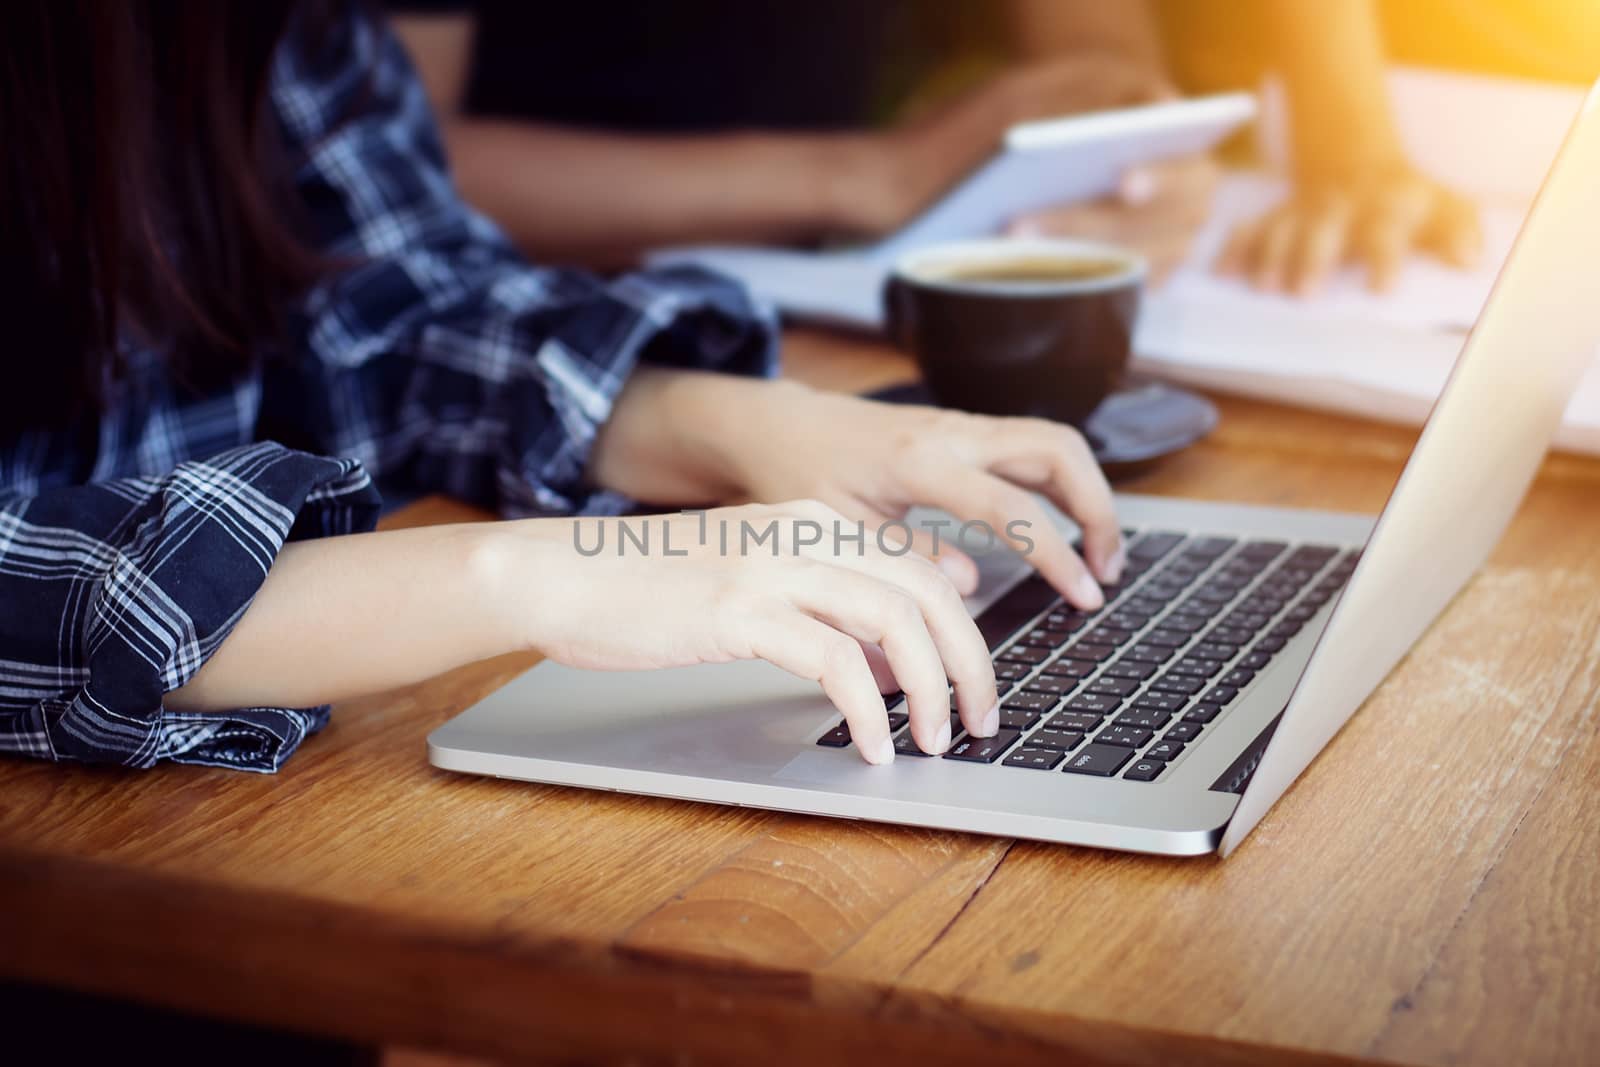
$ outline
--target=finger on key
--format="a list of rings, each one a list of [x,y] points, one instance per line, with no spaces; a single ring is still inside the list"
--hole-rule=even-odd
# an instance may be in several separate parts
[[[915,598],[895,584],[846,567],[813,560],[809,566],[793,568],[794,576],[784,595],[802,611],[858,639],[882,648],[899,687],[905,692],[913,739],[923,751],[938,755],[948,748],[951,739],[946,676],[941,657]]]

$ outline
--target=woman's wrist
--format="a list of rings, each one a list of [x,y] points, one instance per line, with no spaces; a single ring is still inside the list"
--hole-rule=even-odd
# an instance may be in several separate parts
[[[721,503],[749,498],[754,484],[752,472],[762,467],[762,450],[771,443],[776,428],[796,411],[814,391],[794,381],[744,378],[712,373],[679,373],[668,387],[667,417],[674,449],[693,476],[711,492],[701,501]]]

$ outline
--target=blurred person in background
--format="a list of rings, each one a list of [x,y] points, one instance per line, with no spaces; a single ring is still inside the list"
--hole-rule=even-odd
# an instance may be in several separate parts
[[[1221,264],[1265,288],[1311,293],[1341,262],[1365,262],[1374,287],[1387,287],[1405,256],[1418,250],[1464,266],[1475,258],[1480,238],[1472,205],[1411,169],[1395,137],[1382,78],[1385,56],[1375,3],[1181,0],[1013,0],[981,5],[908,0],[813,0],[804,4],[753,4],[737,0],[622,0],[539,9],[498,0],[402,0],[391,7],[438,111],[462,191],[531,251],[609,268],[629,263],[650,247],[706,241],[812,244],[838,238],[875,238],[895,230],[998,147],[1005,128],[1020,121],[1148,102],[1191,91],[1254,87],[1267,69],[1285,77],[1295,123],[1295,198],[1236,236]],[[1137,247],[1161,270],[1179,260],[1208,209],[1216,172],[1208,159],[1192,157],[1137,169],[1113,197],[1017,220],[1017,230],[1097,237]]]
[[[440,117],[454,171],[466,197],[500,221],[524,249],[605,268],[628,264],[651,247],[705,241],[812,244],[835,239],[876,238],[897,229],[995,151],[1006,128],[1025,120],[1137,104],[1172,95],[1151,36],[1131,32],[1122,18],[1098,15],[1098,6],[1072,4],[1072,50],[1063,50],[1040,29],[1054,3],[950,4],[911,0],[810,0],[804,3],[751,3],[744,0],[627,0],[555,6],[408,0],[391,5],[398,34],[410,49]],[[1183,201],[1191,186],[1173,181],[1162,192]],[[1195,198],[1203,202],[1210,171],[1202,162]]]

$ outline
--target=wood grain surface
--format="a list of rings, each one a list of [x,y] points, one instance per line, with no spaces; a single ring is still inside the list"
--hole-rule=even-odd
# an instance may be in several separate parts
[[[276,777],[174,767],[134,773],[13,761],[0,764],[0,974],[217,1014],[454,1055],[553,1062],[774,1063],[889,1062],[1319,1063],[1357,1060],[1484,1065],[1600,1062],[1600,461],[1554,456],[1492,561],[1231,860],[1172,860],[453,776],[425,763],[425,734],[532,662],[518,657],[473,666],[409,690],[349,703]],[[1370,511],[1380,508],[1415,437],[1412,430],[1223,399],[1224,424],[1212,438],[1122,487],[1137,492]],[[834,388],[872,388],[906,377],[904,360],[874,347],[805,334],[791,345],[798,376]],[[428,499],[394,516],[399,525],[479,518],[458,504]]]

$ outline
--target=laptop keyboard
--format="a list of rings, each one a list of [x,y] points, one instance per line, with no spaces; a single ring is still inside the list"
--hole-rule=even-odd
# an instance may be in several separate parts
[[[1000,729],[994,738],[965,735],[951,699],[952,745],[942,758],[1033,771],[1053,771],[1142,782],[1156,781],[1198,743],[1272,659],[1346,583],[1361,553],[1323,545],[1125,530],[1131,546],[1121,582],[1104,586],[1107,606],[1090,613],[1071,608],[1037,575],[1024,580],[982,614],[978,623],[992,651],[1001,700]],[[886,698],[897,754],[928,758],[912,739],[901,693]],[[820,746],[842,748],[850,744],[848,725],[840,722],[816,741]]]

